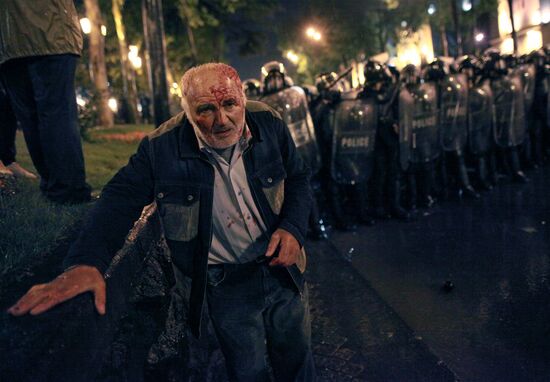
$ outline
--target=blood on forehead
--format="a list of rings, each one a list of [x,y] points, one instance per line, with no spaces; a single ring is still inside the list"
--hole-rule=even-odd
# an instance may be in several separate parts
[[[226,97],[231,96],[236,98],[236,100],[240,102],[242,99],[242,86],[241,81],[236,70],[228,66],[222,66],[216,69],[216,75],[217,79],[216,84],[209,87],[210,92],[215,98],[218,103],[221,103]]]

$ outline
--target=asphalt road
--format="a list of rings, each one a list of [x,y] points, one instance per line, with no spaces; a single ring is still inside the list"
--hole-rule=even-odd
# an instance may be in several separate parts
[[[429,211],[422,211],[414,222],[383,221],[371,227],[361,227],[355,232],[332,232],[331,240],[343,258],[347,258],[354,269],[429,349],[438,358],[462,381],[550,381],[550,167],[546,167],[530,173],[531,183],[524,185],[504,183],[484,195],[480,201],[450,201],[441,203]]]

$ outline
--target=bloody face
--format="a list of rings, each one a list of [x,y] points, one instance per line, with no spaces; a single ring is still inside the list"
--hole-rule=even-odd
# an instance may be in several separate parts
[[[189,116],[194,125],[198,128],[204,141],[211,147],[220,149],[229,147],[237,143],[242,134],[245,122],[245,102],[239,77],[233,72],[225,71],[221,69],[210,69],[198,73],[190,83],[186,98],[189,108]]]

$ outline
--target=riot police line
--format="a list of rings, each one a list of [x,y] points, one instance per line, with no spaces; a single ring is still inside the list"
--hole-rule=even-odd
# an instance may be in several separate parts
[[[369,60],[364,65],[365,82],[360,88],[350,89],[345,84],[349,70],[339,76],[334,73],[323,73],[317,77],[315,86],[295,86],[280,62],[273,61],[263,65],[261,81],[250,79],[243,84],[248,98],[262,101],[274,108],[287,124],[299,152],[309,165],[314,176],[312,184],[318,197],[310,219],[311,232],[316,238],[327,237],[319,206],[325,206],[335,228],[343,230],[353,229],[357,223],[372,224],[374,220],[391,217],[408,221],[417,209],[431,207],[436,197],[442,199],[455,196],[478,199],[481,191],[491,190],[502,176],[517,182],[528,182],[524,169],[540,167],[549,148],[550,126],[548,109],[548,89],[550,82],[548,56],[543,49],[521,57],[490,51],[481,57],[465,56],[455,60],[436,59],[420,68],[410,64],[399,71],[385,64]]]

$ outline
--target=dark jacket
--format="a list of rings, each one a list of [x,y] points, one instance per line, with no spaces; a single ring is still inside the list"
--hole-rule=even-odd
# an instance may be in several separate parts
[[[71,54],[80,55],[83,44],[83,40],[78,15],[72,0],[0,0],[0,64],[10,59],[24,57],[63,54]]]
[[[212,215],[214,170],[204,153],[200,151],[194,130],[182,112],[165,123],[142,140],[137,152],[103,189],[102,194],[77,240],[70,249],[64,265],[89,264],[105,272],[117,250],[123,245],[125,237],[145,206],[156,201],[173,263],[182,274],[192,278],[190,302],[190,326],[196,336],[200,335],[200,319],[205,296],[208,253],[212,237]],[[274,111],[260,102],[248,101],[246,108],[246,121],[252,135],[249,148],[242,154],[249,184],[252,194],[270,234],[278,228],[288,230],[303,246],[312,199],[309,183],[309,170],[297,152],[287,127]],[[302,292],[305,266],[305,251],[298,265],[287,268],[298,289]]]

